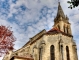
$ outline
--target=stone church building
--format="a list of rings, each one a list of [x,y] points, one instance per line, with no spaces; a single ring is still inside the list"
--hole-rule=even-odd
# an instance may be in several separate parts
[[[73,40],[73,36],[71,30],[71,24],[69,23],[69,19],[64,13],[60,4],[60,3],[59,1],[57,14],[54,20],[54,24],[53,28],[52,28],[48,31],[45,30],[45,29],[40,32],[33,37],[29,39],[29,41],[20,49],[16,51],[9,51],[9,54],[6,54],[3,59],[4,60],[78,60],[77,51],[77,49],[75,41]]]

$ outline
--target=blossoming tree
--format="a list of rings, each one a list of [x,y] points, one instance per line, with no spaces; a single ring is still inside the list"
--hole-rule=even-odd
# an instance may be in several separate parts
[[[16,41],[16,39],[13,34],[13,33],[10,28],[11,27],[7,27],[2,25],[0,27],[0,56],[2,56],[4,54],[8,53],[9,50],[13,50],[14,48],[13,49],[14,43],[12,43]]]

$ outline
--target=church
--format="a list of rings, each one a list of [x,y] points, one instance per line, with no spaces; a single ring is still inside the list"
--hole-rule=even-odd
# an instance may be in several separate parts
[[[3,59],[4,60],[78,60],[77,51],[77,47],[75,42],[73,38],[71,27],[71,25],[69,21],[69,19],[64,13],[60,4],[60,1],[58,4],[58,9],[56,17],[54,19],[54,24],[52,28],[48,31],[45,30],[45,29],[40,32],[33,37],[29,39],[29,40],[23,47],[16,51],[9,51],[9,54],[6,54]]]

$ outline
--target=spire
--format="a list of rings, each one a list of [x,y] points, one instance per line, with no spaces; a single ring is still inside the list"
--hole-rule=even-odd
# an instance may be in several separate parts
[[[60,4],[60,2],[58,2],[58,8],[57,15],[54,21],[55,21],[59,20],[57,19],[61,17],[65,19],[65,17],[64,13]]]
[[[60,16],[63,18],[65,18],[65,17],[64,13],[60,4],[60,2],[58,2],[58,8],[57,17],[61,17]]]
[[[56,28],[63,32],[67,34],[72,35],[70,26],[69,19],[66,14],[66,17],[65,15],[60,4],[60,2],[58,2],[58,8],[57,15],[54,20],[54,28],[58,27]]]
[[[70,20],[69,19],[66,14],[66,20]]]

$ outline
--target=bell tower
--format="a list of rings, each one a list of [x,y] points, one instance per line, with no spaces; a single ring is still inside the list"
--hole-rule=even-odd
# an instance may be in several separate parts
[[[50,59],[53,60],[78,60],[77,51],[77,47],[75,42],[73,38],[73,36],[71,30],[71,24],[69,22],[69,17],[68,19],[67,15],[65,15],[60,4],[60,1],[58,4],[58,9],[56,17],[54,19],[54,25],[52,29],[47,32],[47,35],[48,33],[51,38],[50,37],[48,41],[52,40],[51,41],[51,43],[52,43],[50,47]]]
[[[69,35],[72,35],[71,28],[70,24],[71,25],[69,22],[69,17],[68,19],[67,15],[65,15],[60,4],[60,1],[58,4],[58,9],[57,14],[54,20],[54,28],[56,28],[61,31]]]

